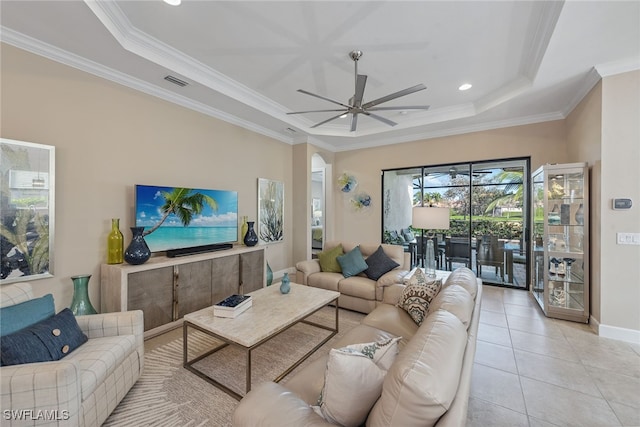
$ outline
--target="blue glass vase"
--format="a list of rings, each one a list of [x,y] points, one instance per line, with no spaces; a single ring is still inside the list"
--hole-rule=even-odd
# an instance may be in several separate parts
[[[151,252],[143,236],[144,227],[130,227],[133,236],[130,244],[127,248],[124,254],[124,260],[128,263],[134,265],[142,264],[150,258]]]
[[[254,223],[253,221],[249,221],[247,222],[248,228],[247,232],[244,238],[244,242],[246,246],[255,246],[258,242],[258,237],[254,229]]]
[[[288,294],[290,291],[290,280],[288,275],[289,274],[285,272],[281,282],[280,288],[280,292],[283,294]]]
[[[72,276],[71,279],[74,285],[74,290],[73,297],[70,309],[75,316],[84,315],[97,314],[97,312],[90,302],[88,291],[88,286],[91,275],[81,275],[79,276]]]

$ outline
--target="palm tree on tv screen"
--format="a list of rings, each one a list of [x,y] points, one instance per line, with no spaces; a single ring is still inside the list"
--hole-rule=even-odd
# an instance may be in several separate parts
[[[161,208],[163,215],[159,222],[149,230],[143,232],[143,236],[150,234],[160,227],[171,213],[175,214],[185,227],[189,225],[194,216],[201,213],[206,205],[210,206],[216,212],[218,208],[217,202],[211,197],[198,192],[192,193],[192,189],[184,188],[174,188],[171,192],[163,191],[161,193],[164,199],[164,203]]]

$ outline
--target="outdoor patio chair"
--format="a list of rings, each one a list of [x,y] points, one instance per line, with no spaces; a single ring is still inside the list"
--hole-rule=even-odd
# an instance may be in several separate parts
[[[452,263],[464,263],[466,267],[470,267],[470,254],[469,239],[466,237],[447,237],[445,240],[445,261],[447,266],[447,270],[452,271]]]
[[[482,273],[482,265],[495,267],[496,274],[504,281],[505,257],[504,241],[500,240],[495,236],[487,235],[476,239],[476,267],[479,278]]]

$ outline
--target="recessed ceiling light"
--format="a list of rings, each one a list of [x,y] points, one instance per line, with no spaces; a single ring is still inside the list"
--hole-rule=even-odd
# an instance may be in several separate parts
[[[472,86],[471,84],[467,83],[463,84],[458,88],[461,91],[465,91],[471,88]]]
[[[162,0],[166,3],[172,6],[179,6],[181,4],[181,0]]]

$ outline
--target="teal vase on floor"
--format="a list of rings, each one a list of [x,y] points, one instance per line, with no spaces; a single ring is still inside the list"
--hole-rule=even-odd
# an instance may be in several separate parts
[[[97,314],[97,312],[90,302],[88,291],[88,286],[91,275],[80,275],[78,276],[72,276],[71,279],[74,285],[74,290],[73,297],[70,309],[75,316],[84,315]]]
[[[267,263],[266,282],[267,286],[271,286],[273,282],[273,273],[271,268],[268,262]]]

